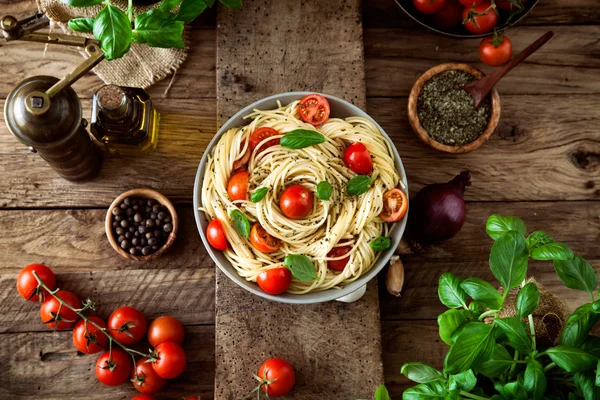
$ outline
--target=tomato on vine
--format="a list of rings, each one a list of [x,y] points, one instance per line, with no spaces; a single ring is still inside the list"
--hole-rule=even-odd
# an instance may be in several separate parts
[[[147,322],[145,317],[141,312],[134,308],[129,306],[125,306],[117,309],[111,314],[108,320],[108,327],[111,334],[116,340],[125,345],[130,345],[139,342],[145,335],[147,327]]]
[[[52,329],[61,330],[68,329],[74,326],[79,316],[77,313],[66,306],[63,306],[59,300],[53,296],[47,296],[40,308],[40,317],[45,325]],[[80,309],[82,305],[80,301],[75,294],[60,289],[55,295],[75,309]]]
[[[424,14],[435,14],[441,11],[445,8],[447,4],[447,0],[413,0],[413,4],[418,11]]]
[[[497,24],[498,20],[498,15],[496,10],[489,0],[487,0],[479,4],[465,8],[463,12],[463,23],[465,28],[470,32],[476,34],[483,34],[492,31]]]
[[[131,400],[156,400],[155,397],[149,395],[141,394],[143,395],[138,395],[134,396]]]
[[[151,355],[152,366],[155,372],[161,377],[167,379],[175,378],[183,373],[187,364],[187,360],[185,352],[178,344],[171,342],[165,342],[158,345],[155,350]]]
[[[280,358],[273,358],[264,362],[260,367],[258,371],[257,378],[259,381],[259,387],[269,396],[277,397],[286,395],[291,391],[295,383],[295,372],[293,366],[288,362]]]
[[[158,392],[165,386],[167,381],[155,372],[148,358],[142,358],[136,362],[136,364],[131,376],[131,381],[136,390],[144,394],[153,394]]]
[[[38,282],[33,273],[34,271],[44,284],[46,284],[51,290],[55,290],[56,280],[55,276],[50,268],[42,264],[31,264],[22,269],[17,278],[17,282],[16,284],[18,293],[26,300],[35,301],[40,301],[40,296],[43,301],[47,292],[44,288],[38,288]]]
[[[108,343],[108,337],[90,322],[81,319],[76,324],[73,330],[73,341],[76,348],[83,353],[88,354],[94,354],[99,352],[105,348]],[[95,324],[105,329],[107,326],[103,319],[97,316],[89,316],[88,319]]]
[[[112,351],[106,351],[97,359],[95,372],[98,380],[105,385],[110,386],[117,386],[125,382],[129,378],[133,366],[131,356],[125,351],[118,349],[112,349]]]
[[[494,35],[486,37],[480,42],[479,49],[479,54],[482,62],[490,66],[499,66],[508,62],[511,58],[513,53],[511,40],[505,35],[494,33]]]
[[[148,329],[148,340],[152,347],[156,347],[160,344],[166,342],[173,342],[182,345],[184,338],[184,328],[181,322],[175,318],[170,316],[162,316],[152,321]]]

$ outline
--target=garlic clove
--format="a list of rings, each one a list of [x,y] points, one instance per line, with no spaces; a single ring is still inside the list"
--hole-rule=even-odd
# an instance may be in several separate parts
[[[400,258],[393,257],[391,265],[388,268],[385,281],[388,292],[394,296],[399,297],[401,293],[404,283],[404,266]]]

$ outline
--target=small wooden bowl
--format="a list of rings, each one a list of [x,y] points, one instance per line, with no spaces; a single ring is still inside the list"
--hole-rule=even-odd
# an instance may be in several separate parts
[[[468,64],[458,63],[446,63],[435,66],[426,72],[415,82],[408,99],[408,111],[409,121],[414,131],[424,143],[437,150],[449,153],[465,153],[473,151],[482,146],[491,136],[494,132],[499,122],[501,111],[499,95],[495,87],[490,94],[491,98],[491,115],[486,128],[475,141],[464,145],[458,145],[454,146],[441,143],[433,139],[422,126],[419,119],[417,111],[417,101],[420,93],[425,83],[435,75],[448,70],[461,70],[465,71],[479,79],[485,77],[484,73],[475,67]]]
[[[165,253],[173,244],[176,238],[178,227],[178,219],[176,211],[173,205],[166,197],[154,190],[141,188],[136,188],[123,193],[114,200],[108,209],[105,220],[105,226],[106,234],[111,245],[120,256],[139,262],[143,262],[155,259]],[[167,208],[171,216],[173,228],[167,239],[166,243],[162,247],[152,254],[145,256],[132,255],[120,247],[120,245],[117,241],[112,226],[113,218],[112,209],[120,204],[126,197],[153,199]]]

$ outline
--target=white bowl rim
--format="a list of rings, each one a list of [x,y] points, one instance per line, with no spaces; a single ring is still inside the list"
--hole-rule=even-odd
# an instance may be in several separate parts
[[[205,149],[196,174],[194,186],[193,203],[196,224],[203,243],[211,258],[226,276],[238,285],[256,295],[274,301],[291,304],[310,304],[331,301],[349,294],[359,289],[365,285],[379,273],[389,261],[398,246],[406,227],[408,214],[398,223],[394,227],[389,236],[392,240],[392,246],[381,254],[373,267],[359,278],[340,289],[330,289],[302,294],[294,294],[286,293],[279,295],[272,295],[262,291],[256,283],[247,281],[241,277],[220,251],[213,249],[208,242],[205,233],[205,227],[208,222],[204,213],[199,210],[203,177],[208,156],[220,139],[224,132],[234,127],[243,125],[236,122],[257,109],[267,110],[275,108],[278,100],[284,105],[300,99],[310,94],[319,94],[325,97],[333,108],[340,106],[351,110],[352,116],[358,116],[363,117],[371,121],[391,144],[396,168],[400,171],[401,179],[405,187],[404,192],[408,195],[408,186],[405,171],[398,150],[391,139],[379,124],[364,111],[358,107],[344,100],[334,96],[315,92],[298,91],[278,94],[263,98],[243,108],[230,118],[223,124]],[[230,268],[222,264],[219,258],[223,258]],[[274,104],[269,109],[263,106],[268,103]],[[282,100],[282,99],[294,98],[294,100]]]

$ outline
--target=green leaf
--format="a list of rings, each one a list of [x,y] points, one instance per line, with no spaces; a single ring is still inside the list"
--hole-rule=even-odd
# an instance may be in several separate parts
[[[497,214],[492,214],[488,219],[486,225],[486,230],[488,234],[493,240],[497,240],[504,235],[509,231],[513,230],[519,232],[523,235],[527,234],[526,233],[526,227],[523,221],[517,217],[511,216],[501,216]]]
[[[506,291],[508,291],[518,286],[526,277],[528,258],[529,255],[524,236],[519,232],[512,230],[497,239],[492,248],[490,253],[489,262],[492,272],[496,278],[502,285]]]
[[[462,282],[460,286],[465,290],[465,292],[475,300],[487,307],[494,310],[498,310],[502,307],[503,301],[502,295],[489,283],[479,278],[468,278]]]
[[[557,364],[561,368],[570,373],[587,371],[595,368],[599,360],[599,358],[576,347],[562,344],[555,347],[547,349],[546,352],[553,362]]]
[[[183,0],[165,0],[158,6],[157,10],[165,12],[169,12],[176,8],[182,1]]]
[[[347,185],[347,193],[350,195],[360,195],[368,191],[372,183],[372,178],[368,176],[364,175],[357,175],[350,180]]]
[[[63,3],[73,7],[83,8],[84,7],[88,7],[96,5],[103,3],[104,0],[61,0]]]
[[[588,335],[583,342],[583,344],[579,347],[583,350],[587,352],[600,358],[600,337],[593,335]]]
[[[290,254],[286,256],[284,260],[284,264],[291,272],[294,277],[299,280],[303,282],[310,282],[318,278],[315,267],[313,263],[307,256],[303,255]]]
[[[429,383],[423,383],[408,389],[403,392],[402,399],[405,400],[444,400],[446,395],[446,389],[444,384],[440,382],[431,382]]]
[[[493,332],[493,327],[484,323],[476,322],[472,322],[467,325],[450,349],[445,362],[445,371],[449,374],[456,374],[470,369],[480,361],[488,358],[493,354],[495,343]]]
[[[420,383],[424,383],[440,381],[444,381],[446,380],[443,374],[439,371],[427,364],[416,362],[404,364],[401,369],[401,374],[405,375],[409,379],[415,382]]]
[[[584,259],[579,256],[575,256],[570,260],[558,260],[554,261],[554,267],[559,277],[567,288],[586,291],[592,295],[598,284],[598,280],[593,267]]]
[[[234,227],[239,234],[245,238],[249,237],[251,226],[247,217],[238,209],[235,209],[230,212],[230,216],[232,219]]]
[[[517,299],[516,305],[518,318],[522,319],[533,313],[537,308],[539,304],[540,297],[540,293],[536,283],[530,282],[520,289]]]
[[[196,19],[200,14],[206,10],[207,6],[206,0],[183,0],[180,7],[179,11],[175,17],[178,21],[182,21],[186,23],[189,23]]]
[[[315,131],[311,130],[302,129],[298,129],[290,132],[284,135],[280,140],[280,146],[291,149],[300,149],[320,144],[326,142],[326,138],[321,134]]]
[[[317,188],[317,197],[318,199],[326,201],[330,199],[332,195],[333,189],[332,185],[328,182],[326,181],[322,181],[318,183]]]
[[[68,25],[70,29],[77,32],[89,33],[93,32],[94,18],[75,18],[68,21]]]
[[[391,238],[387,237],[378,237],[370,243],[370,247],[375,251],[383,251],[389,249],[391,246]]]
[[[548,244],[542,245],[531,250],[531,258],[538,260],[570,260],[574,255],[572,250],[564,244],[559,242],[556,242]]]
[[[526,242],[528,247],[530,251],[541,246],[549,244],[554,242],[554,239],[543,231],[534,231],[527,237]]]
[[[476,371],[481,374],[490,378],[495,378],[500,376],[504,374],[515,362],[504,346],[500,344],[496,344],[494,350],[492,358],[488,360],[484,360],[475,367]]]
[[[593,313],[592,306],[589,302],[579,307],[569,316],[561,334],[560,344],[562,344],[579,347],[581,345],[586,341],[589,333],[595,325],[596,323],[600,321],[600,314]]]
[[[522,354],[527,355],[533,350],[531,341],[525,330],[524,325],[520,320],[515,317],[509,317],[505,318],[496,318],[494,322],[502,331],[508,339],[510,346]]]
[[[387,388],[384,386],[386,385],[382,385],[378,387],[375,393],[375,400],[391,400]]]
[[[595,386],[600,387],[600,359],[597,365],[596,372]],[[598,389],[596,390],[600,391],[600,389]]]
[[[215,2],[215,0],[207,0],[207,5],[212,8],[214,6]]]
[[[117,59],[122,57],[129,51],[133,35],[130,21],[126,13],[111,4],[106,4],[104,8],[99,12],[94,21],[93,30],[94,37],[101,42],[101,48],[105,54],[105,59],[110,60]]]
[[[233,9],[238,9],[242,8],[242,0],[219,0],[221,4],[222,4],[227,7]]]
[[[522,383],[518,381],[514,382],[510,382],[504,385],[503,392],[505,397],[512,399],[519,400],[528,400],[528,397]]]
[[[144,43],[152,47],[165,48],[184,48],[183,35],[184,24],[180,21],[176,21],[171,18],[173,14],[156,10],[151,10],[143,14],[135,16],[135,28],[133,31],[133,38],[136,43]]]
[[[463,279],[451,273],[447,272],[440,276],[438,288],[438,295],[442,303],[449,308],[459,308],[466,307],[466,301],[468,297],[467,293],[462,289],[460,285]]]
[[[450,309],[438,316],[437,320],[439,328],[439,336],[445,343],[449,345],[453,345],[454,341],[452,337],[455,331],[460,327],[465,324],[468,320],[469,312],[465,310]]]
[[[595,374],[591,371],[587,372],[579,372],[574,374],[574,381],[576,388],[580,391],[583,396],[585,400],[600,400],[600,388],[595,385]]]
[[[472,301],[469,305],[468,307],[469,309],[474,315],[477,319],[485,310],[485,307],[481,303],[474,301]]]
[[[265,197],[268,192],[268,188],[264,187],[263,187],[256,189],[251,195],[251,201],[255,203],[259,202],[260,201]]]
[[[477,379],[475,375],[471,369],[455,375],[451,375],[449,379],[449,387],[448,385],[449,390],[457,390],[455,389],[463,390],[469,393],[475,387],[477,383]]]
[[[544,370],[542,365],[536,359],[532,359],[528,361],[524,376],[524,380],[523,385],[525,390],[529,396],[530,399],[535,400],[543,400],[546,389],[546,378]]]

